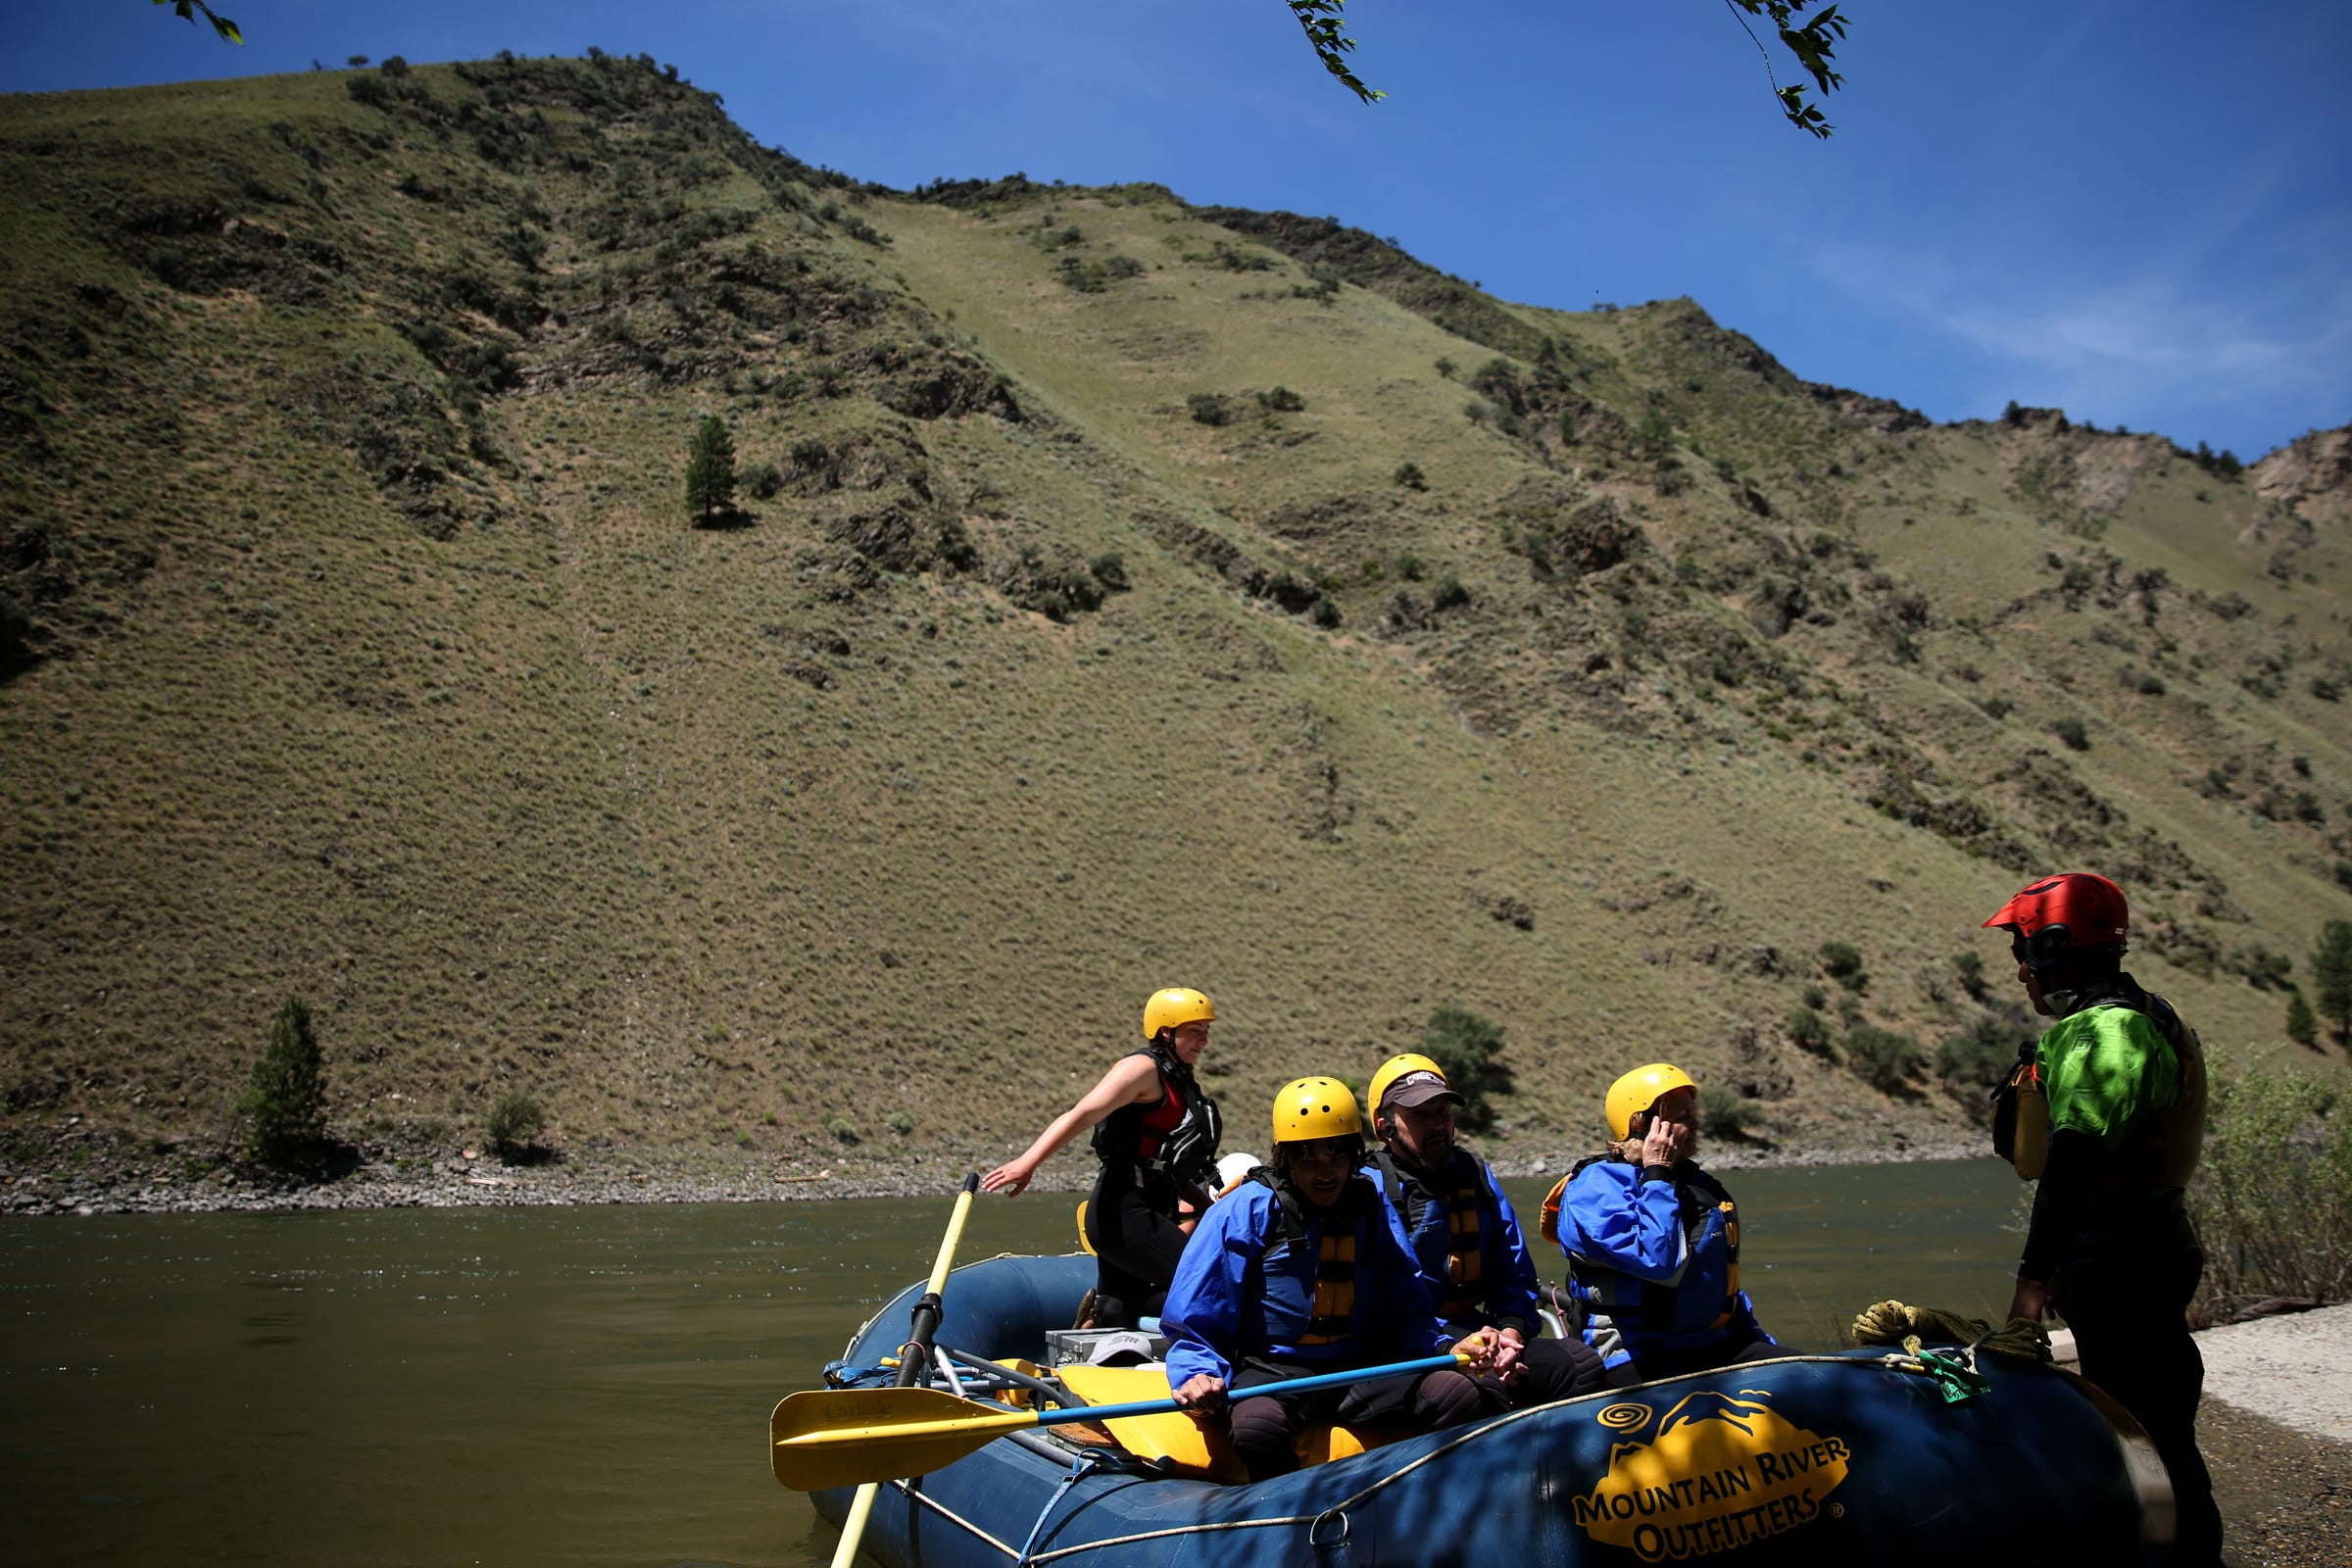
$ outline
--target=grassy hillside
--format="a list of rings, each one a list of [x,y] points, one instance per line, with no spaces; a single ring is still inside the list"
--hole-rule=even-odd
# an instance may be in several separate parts
[[[712,98],[632,60],[501,62],[0,101],[0,422],[8,439],[0,615],[5,1117],[21,1143],[63,1124],[190,1141],[216,1137],[278,999],[297,990],[318,1008],[339,1129],[363,1142],[460,1135],[506,1087],[542,1094],[568,1148],[769,1159],[828,1149],[846,1120],[868,1154],[979,1155],[1025,1137],[1125,1046],[1152,987],[1200,984],[1221,1008],[1209,1069],[1247,1145],[1272,1086],[1308,1069],[1362,1077],[1446,1002],[1503,1023],[1517,1079],[1497,1152],[1577,1147],[1613,1073],[1662,1054],[1760,1101],[1782,1140],[1919,1141],[1963,1125],[1977,1093],[1886,1040],[2016,1039],[1998,943],[1972,928],[2027,873],[2082,864],[2126,881],[2140,928],[2133,969],[2177,998],[2226,1054],[2271,1041],[2321,922],[2352,912],[2352,755],[2342,719],[2352,545],[2335,515],[2199,466],[2159,437],[2075,427],[2053,410],[1954,426],[1797,377],[1688,300],[1569,315],[1500,302],[1331,221],[1191,206],[1163,189],[964,183],[891,194],[750,143]],[[681,503],[686,444],[704,413],[725,416],[751,486],[731,526],[691,528]],[[1860,951],[1859,989],[1826,972],[1825,942]]]

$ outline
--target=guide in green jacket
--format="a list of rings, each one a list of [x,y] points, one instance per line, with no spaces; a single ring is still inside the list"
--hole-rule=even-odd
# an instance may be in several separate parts
[[[2030,883],[1984,924],[2010,932],[2020,980],[2035,1012],[2059,1020],[2042,1035],[2014,1088],[2046,1102],[2046,1133],[2037,1117],[2018,1117],[2013,1156],[2022,1174],[2040,1176],[2010,1313],[2036,1320],[2055,1308],[2075,1331],[2082,1376],[2124,1404],[2146,1430],[2170,1473],[2178,1513],[2172,1562],[2205,1568],[2220,1561],[2221,1523],[2194,1432],[2204,1366],[2183,1315],[2203,1270],[2203,1254],[2181,1200],[2201,1148],[2207,1090],[2201,1042],[2174,1008],[2121,970],[2129,919],[2125,895],[2111,880],[2089,873],[2067,873]]]

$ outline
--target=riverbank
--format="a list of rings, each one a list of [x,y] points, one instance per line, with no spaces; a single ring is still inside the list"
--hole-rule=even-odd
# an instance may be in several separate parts
[[[2198,1431],[2225,1521],[2228,1557],[2242,1568],[2338,1568],[2352,1561],[2352,1304],[2217,1327],[2197,1336],[2208,1370]]]
[[[578,1150],[544,1151],[512,1165],[480,1148],[414,1143],[346,1147],[318,1172],[271,1171],[183,1144],[127,1142],[69,1127],[11,1140],[0,1157],[0,1212],[22,1214],[247,1211],[480,1205],[772,1201],[802,1199],[914,1198],[952,1192],[967,1171],[988,1169],[1018,1151],[1013,1145],[948,1144],[811,1148],[781,1158],[747,1159],[722,1150],[642,1149],[598,1145]],[[1704,1162],[1717,1170],[1893,1163],[1981,1156],[1984,1151],[1975,1139],[1839,1141],[1810,1137],[1789,1145],[1720,1141],[1708,1145]],[[1499,1176],[1534,1178],[1565,1172],[1584,1152],[1518,1152],[1492,1147],[1482,1150]],[[1048,1164],[1030,1190],[1084,1194],[1095,1176],[1093,1159],[1074,1152]]]

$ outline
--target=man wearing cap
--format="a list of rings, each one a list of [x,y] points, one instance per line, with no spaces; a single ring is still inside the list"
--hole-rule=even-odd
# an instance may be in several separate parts
[[[2122,889],[2104,876],[2075,871],[2039,879],[2018,892],[1984,925],[2009,932],[2020,984],[2035,1013],[2055,1020],[2031,1050],[2029,1085],[2046,1100],[2046,1129],[2020,1130],[2013,1155],[2021,1174],[2039,1179],[2016,1282],[2011,1316],[2037,1319],[2055,1308],[2074,1330],[2082,1375],[2138,1419],[2167,1467],[2178,1510],[2172,1563],[2206,1568],[2220,1560],[2223,1528],[2194,1432],[2204,1366],[2183,1315],[2203,1270],[2203,1253],[2182,1200],[2200,1155],[2206,1105],[2206,1066],[2199,1038],[2165,999],[2145,991],[2121,966],[2128,935],[2128,905]]]
[[[1390,1059],[1374,1075],[1369,1095],[1378,1147],[1365,1170],[1411,1243],[1436,1314],[1456,1340],[1483,1329],[1494,1329],[1499,1341],[1493,1372],[1480,1380],[1493,1406],[1523,1406],[1550,1402],[1599,1386],[1603,1371],[1599,1356],[1580,1340],[1542,1340],[1538,1312],[1539,1278],[1512,1206],[1484,1160],[1455,1144],[1454,1109],[1464,1102],[1433,1058],[1409,1053]]]

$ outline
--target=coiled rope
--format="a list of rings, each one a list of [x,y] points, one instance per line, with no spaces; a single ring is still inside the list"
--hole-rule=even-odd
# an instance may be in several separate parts
[[[1967,1318],[1938,1308],[1913,1306],[1889,1299],[1865,1309],[1851,1326],[1854,1338],[1860,1345],[1899,1345],[1902,1354],[1884,1357],[1885,1365],[1933,1378],[1944,1402],[1956,1403],[1988,1391],[1991,1384],[1982,1376],[1977,1353],[1982,1350],[2046,1363],[2052,1359],[2047,1333],[2037,1321],[2018,1317],[1998,1330],[1986,1321]],[[1961,1345],[1959,1358],[1922,1348],[1928,1338]]]

